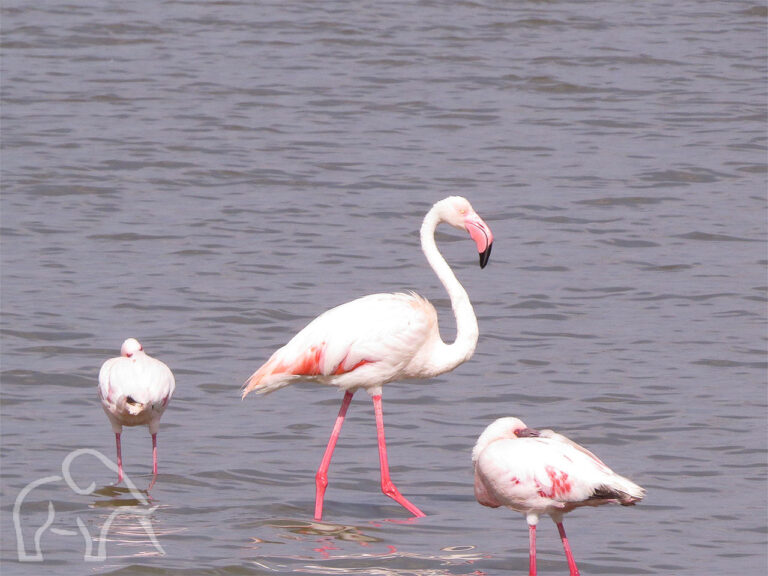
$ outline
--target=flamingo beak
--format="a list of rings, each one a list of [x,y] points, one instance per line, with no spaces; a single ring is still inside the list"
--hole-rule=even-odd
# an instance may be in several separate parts
[[[519,429],[514,431],[515,436],[519,438],[534,437],[539,437],[540,433],[538,430],[530,428]]]
[[[487,249],[484,251],[479,253],[479,260],[481,269],[487,265],[491,253],[492,245],[493,244],[489,243]]]
[[[484,221],[476,214],[470,214],[465,220],[465,226],[471,238],[475,241],[479,253],[480,267],[483,268],[487,265],[490,256],[493,240],[493,235],[490,229]]]

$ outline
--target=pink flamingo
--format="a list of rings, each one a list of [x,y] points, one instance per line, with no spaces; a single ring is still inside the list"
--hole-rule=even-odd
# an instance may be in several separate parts
[[[160,419],[170,400],[175,388],[175,381],[171,370],[162,362],[147,355],[138,341],[133,338],[127,338],[121,346],[121,356],[109,359],[103,363],[99,375],[99,396],[103,408],[109,419],[116,437],[116,443],[118,470],[118,483],[122,481],[123,475],[121,451],[121,435],[123,426],[148,425],[153,445],[153,485],[157,475],[157,435]]]
[[[316,477],[315,520],[321,519],[330,461],[351,399],[357,389],[364,388],[372,398],[377,428],[382,491],[416,516],[424,516],[422,511],[403,497],[390,478],[384,432],[381,396],[383,384],[403,378],[428,378],[451,370],[472,357],[478,338],[478,324],[467,294],[438,250],[433,236],[437,225],[444,222],[469,233],[480,254],[480,266],[485,268],[491,251],[493,237],[490,229],[464,198],[453,196],[437,202],[426,214],[420,231],[421,245],[428,262],[449,294],[457,324],[457,335],[453,344],[445,344],[440,337],[436,310],[427,300],[415,294],[392,293],[368,295],[326,311],[306,326],[252,375],[244,385],[243,398],[250,392],[269,393],[300,379],[338,387],[346,392]]]
[[[474,486],[476,499],[480,504],[494,508],[504,506],[525,514],[529,528],[530,546],[529,550],[530,576],[536,576],[535,535],[539,515],[548,514],[557,525],[567,559],[571,576],[578,576],[579,572],[571,552],[562,522],[562,515],[580,506],[594,506],[614,502],[625,506],[632,505],[643,498],[645,490],[630,480],[615,473],[593,454],[573,441],[551,430],[536,430],[528,428],[519,418],[506,417],[497,420],[487,427],[478,439],[472,454],[475,476]]]

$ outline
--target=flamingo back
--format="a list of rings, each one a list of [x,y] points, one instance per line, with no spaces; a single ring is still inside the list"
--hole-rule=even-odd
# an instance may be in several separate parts
[[[118,357],[107,360],[102,366],[99,375],[99,396],[103,407],[113,424],[128,425],[150,424],[150,427],[155,427],[172,396],[175,389],[175,379],[170,369],[164,363],[141,352],[138,352],[131,357]]]
[[[489,444],[478,457],[475,466],[476,493],[481,504],[493,506],[503,505],[523,513],[534,512],[541,513],[564,512],[583,505],[596,505],[612,501],[627,505],[643,498],[644,490],[629,480],[615,473],[587,450],[558,434],[531,438],[501,439]]]
[[[246,381],[242,397],[253,391],[265,395],[300,379],[314,381],[347,389],[362,387],[371,388],[399,378],[419,376],[419,352],[439,335],[437,329],[437,315],[431,304],[416,294],[393,293],[369,295],[335,307],[318,316],[281,348]]]

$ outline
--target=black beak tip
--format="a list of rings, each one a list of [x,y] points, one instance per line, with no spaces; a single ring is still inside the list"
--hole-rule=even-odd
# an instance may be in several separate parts
[[[480,265],[481,269],[485,267],[489,260],[492,247],[490,243],[485,251],[480,253],[479,256]]]

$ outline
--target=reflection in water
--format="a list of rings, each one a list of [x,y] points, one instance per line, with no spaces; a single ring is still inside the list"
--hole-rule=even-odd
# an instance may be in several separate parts
[[[440,569],[411,569],[379,568],[337,568],[322,566],[307,566],[305,567],[296,569],[295,572],[313,574],[324,574],[331,575],[335,574],[349,576],[357,575],[362,576],[448,576],[486,576],[485,572],[480,570],[464,573],[447,572]]]
[[[380,542],[378,538],[364,533],[357,527],[350,525],[333,524],[324,522],[283,519],[265,521],[262,525],[273,529],[284,530],[291,534],[302,536],[317,536],[321,539],[357,542],[363,545],[373,542]],[[292,540],[302,540],[305,538],[297,538],[283,532],[280,536]],[[252,540],[256,545],[267,541],[253,536]]]
[[[93,490],[92,494],[109,498],[105,500],[96,500],[89,506],[96,508],[133,507],[134,506],[147,505],[149,500],[145,497],[147,490],[139,491],[135,489],[122,486],[109,485]]]
[[[72,464],[82,456],[93,456],[109,468],[115,468],[114,463],[97,450],[85,448],[70,451],[62,461],[62,475],[49,476],[32,482],[22,490],[16,500],[13,515],[19,549],[19,560],[43,561],[44,557],[41,547],[41,538],[49,528],[52,533],[63,536],[83,536],[84,562],[99,562],[107,560],[107,543],[111,541],[121,544],[129,543],[141,545],[141,552],[130,556],[166,555],[157,538],[151,518],[159,506],[151,506],[146,494],[137,489],[129,477],[124,475],[125,486],[107,486],[97,489],[95,481],[83,486],[72,475]],[[79,515],[64,513],[61,517],[69,517],[70,522],[78,527],[78,531],[57,526],[50,528],[56,517],[56,510],[52,501],[48,500],[47,507],[48,513],[46,522],[36,530],[34,540],[37,553],[30,558],[25,552],[22,531],[22,519],[21,509],[24,499],[36,488],[45,484],[57,484],[62,480],[71,493],[88,499],[87,509],[98,510],[98,514],[86,514],[84,519]],[[78,502],[73,509],[83,511],[82,504]]]
[[[307,564],[293,568],[293,572],[313,574],[325,574],[401,576],[444,576],[449,573],[442,569],[428,568],[420,564],[427,563],[432,565],[436,562],[443,566],[451,566],[472,565],[486,556],[475,551],[475,546],[467,545],[443,547],[438,554],[420,554],[399,551],[396,546],[386,544],[386,550],[379,552],[368,550],[353,553],[345,552],[337,543],[342,542],[357,542],[361,548],[367,548],[370,544],[381,543],[381,539],[366,533],[363,529],[352,525],[333,524],[324,522],[285,519],[265,521],[262,525],[283,532],[277,535],[283,539],[309,541],[314,537],[313,544],[318,544],[311,549],[315,554],[309,556],[289,555],[278,557],[261,558],[253,564],[270,571],[277,568],[286,569],[285,560],[317,560],[330,561],[319,565]],[[417,566],[399,568],[385,567],[371,567],[370,563],[371,559],[382,561],[400,561]],[[275,543],[253,536],[251,549],[258,549],[262,543]],[[460,574],[464,576],[481,576],[486,573],[478,570],[456,573],[451,570],[450,574]],[[330,566],[330,562],[363,564],[359,566]],[[381,524],[371,523],[372,530]]]
[[[184,529],[169,530],[162,527],[155,513],[162,506],[156,505],[150,507],[145,495],[146,491],[138,491],[133,487],[108,485],[92,491],[92,494],[107,498],[94,500],[88,508],[105,511],[94,518],[89,518],[89,525],[95,526],[97,535],[93,536],[93,542],[98,543],[98,555],[92,559],[102,560],[120,558],[132,558],[158,556],[165,556],[165,551],[158,540],[164,536],[183,531]],[[78,523],[85,537],[88,528],[78,517]],[[130,552],[124,547],[131,547]],[[122,553],[116,554],[117,549]]]

